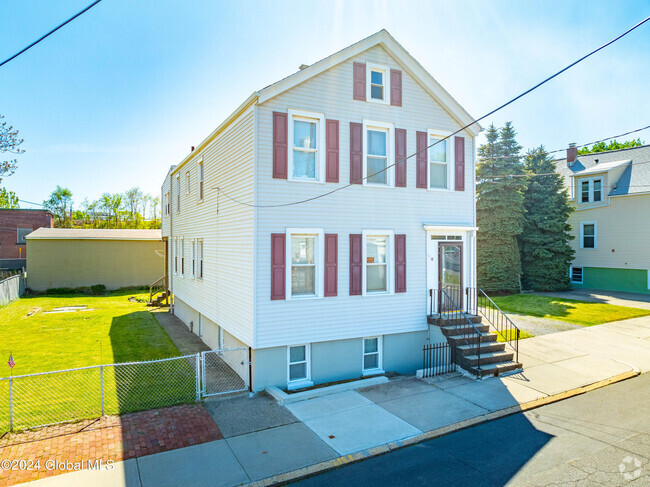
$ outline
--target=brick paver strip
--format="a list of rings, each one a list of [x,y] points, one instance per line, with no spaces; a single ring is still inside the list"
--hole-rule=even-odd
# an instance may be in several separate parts
[[[182,405],[172,407],[117,416],[108,416],[98,419],[41,428],[13,434],[8,433],[0,437],[0,463],[4,460],[40,461],[40,468],[36,470],[0,470],[0,487],[3,487],[70,472],[65,468],[65,462],[82,462],[85,470],[88,466],[88,461],[106,460],[120,461],[216,440],[224,438],[203,405]],[[64,463],[64,467],[47,470],[45,463],[49,460]]]

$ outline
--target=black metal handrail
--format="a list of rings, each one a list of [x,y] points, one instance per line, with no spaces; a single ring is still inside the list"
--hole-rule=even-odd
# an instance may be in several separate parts
[[[466,288],[467,303],[469,312],[476,315],[480,315],[485,318],[489,325],[493,327],[496,331],[515,352],[515,361],[518,362],[518,347],[520,336],[520,330],[511,320],[481,288]]]
[[[439,316],[447,322],[448,326],[453,326],[458,334],[453,337],[460,337],[470,349],[473,348],[469,340],[475,335],[477,338],[477,343],[476,354],[478,358],[476,367],[480,372],[481,368],[481,349],[482,335],[473,322],[469,318],[463,309],[459,306],[455,302],[444,289],[439,289]]]

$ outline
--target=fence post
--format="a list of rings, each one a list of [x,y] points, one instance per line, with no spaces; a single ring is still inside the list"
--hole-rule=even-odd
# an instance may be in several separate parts
[[[104,416],[105,414],[105,409],[104,390],[103,369],[103,364],[100,364],[100,377],[101,397],[101,415]]]
[[[9,379],[9,401],[10,423],[10,431],[13,431],[13,379],[11,376]]]
[[[199,401],[200,399],[201,392],[200,388],[201,382],[201,360],[200,358],[201,356],[200,352],[196,354],[196,401]]]

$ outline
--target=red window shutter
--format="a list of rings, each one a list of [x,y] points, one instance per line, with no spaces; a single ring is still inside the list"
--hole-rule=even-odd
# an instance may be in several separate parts
[[[325,253],[324,296],[327,297],[337,296],[338,281],[337,277],[338,255],[338,234],[325,234]]]
[[[390,81],[391,105],[396,106],[402,106],[402,72],[399,70],[390,70]]]
[[[271,300],[284,300],[286,287],[285,283],[286,275],[285,265],[286,241],[286,235],[282,233],[283,234],[271,234]]]
[[[350,122],[350,184],[362,184],[363,152],[363,123]]]
[[[455,191],[465,191],[465,144],[464,137],[455,136]]]
[[[355,100],[366,101],[366,67],[365,63],[358,63],[354,62],[353,65],[353,99]]]
[[[339,124],[338,120],[326,120],[326,182],[330,182],[339,183]]]
[[[350,242],[350,250],[349,248],[350,256],[350,280],[349,295],[362,295],[362,234],[350,234],[349,238]]]
[[[395,292],[406,292],[406,234],[395,234]]]
[[[288,134],[287,113],[273,112],[273,178],[283,179],[287,179]]]
[[[417,131],[416,138],[417,145],[416,150],[417,150],[416,163],[416,188],[427,188],[427,155],[428,151],[427,146],[427,133]]]
[[[395,129],[395,185],[398,187],[406,187],[407,166],[406,155],[406,129]]]

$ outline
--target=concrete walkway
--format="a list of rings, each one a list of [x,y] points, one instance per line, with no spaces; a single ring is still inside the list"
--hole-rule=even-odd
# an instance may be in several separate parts
[[[170,337],[182,355],[189,355],[198,353],[204,351],[211,350],[196,334],[192,333],[184,323],[175,316],[170,314],[168,310],[164,308],[151,310],[154,316],[162,327]]]
[[[150,486],[195,485],[233,486],[261,480],[266,485],[364,458],[476,422],[484,421],[537,404],[536,400],[569,391],[626,373],[650,370],[650,316],[532,338],[520,342],[520,359],[524,364],[524,370],[516,375],[479,381],[455,373],[424,381],[409,377],[398,377],[384,384],[330,395],[288,405],[284,414],[266,400],[239,396],[231,406],[226,402],[207,405],[226,439],[118,463],[112,470],[77,472],[34,482],[37,486],[102,485]],[[256,418],[256,412],[268,411],[269,422]],[[233,423],[230,431],[223,423],[229,416]],[[237,421],[237,410],[247,419]],[[247,433],[247,424],[257,430]]]

